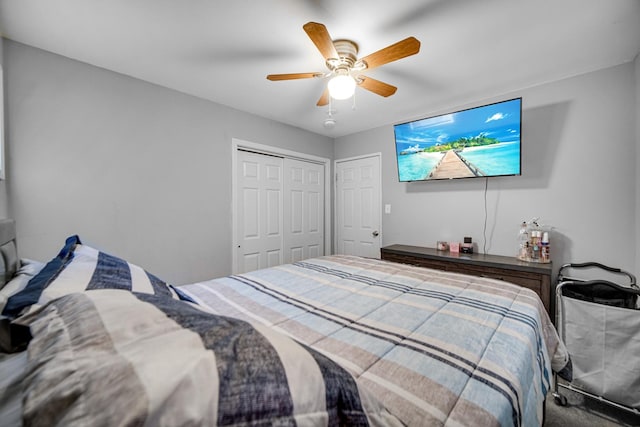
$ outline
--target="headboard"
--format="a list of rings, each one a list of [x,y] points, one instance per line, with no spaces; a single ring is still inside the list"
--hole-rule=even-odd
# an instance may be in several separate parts
[[[20,261],[17,254],[16,233],[15,221],[11,219],[0,219],[0,289],[13,277],[20,265]]]

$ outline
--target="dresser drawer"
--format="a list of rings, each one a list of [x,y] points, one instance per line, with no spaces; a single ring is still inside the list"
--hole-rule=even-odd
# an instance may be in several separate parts
[[[532,290],[539,296],[548,312],[551,316],[552,310],[551,291],[550,287],[551,265],[547,264],[542,265],[522,262],[510,257],[473,254],[464,256],[443,252],[430,248],[416,247],[401,245],[393,245],[381,249],[381,256],[383,260],[458,273],[501,280],[515,284]]]
[[[482,277],[486,277],[505,281],[529,288],[540,294],[541,282],[540,275],[534,274],[528,274],[525,272],[516,272],[512,270],[494,268],[468,265],[463,265],[457,264],[455,270],[450,270],[466,274]]]

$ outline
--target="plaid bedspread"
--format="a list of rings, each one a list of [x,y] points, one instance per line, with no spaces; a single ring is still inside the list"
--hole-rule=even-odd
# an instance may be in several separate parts
[[[28,327],[30,332],[23,380],[20,384],[17,399],[22,422],[29,426],[297,426],[401,426],[400,421],[356,381],[346,369],[320,352],[260,324],[212,313],[207,309],[179,298],[171,286],[132,263],[82,244],[77,236],[71,236],[57,255],[19,291],[11,297],[4,313],[14,316],[10,326]],[[0,392],[0,411],[10,400]],[[0,419],[3,427],[8,420]]]
[[[316,425],[401,426],[400,422],[366,391],[361,390],[351,375],[324,355],[276,332],[236,319],[210,314],[182,301],[155,295],[106,289],[69,294],[55,299],[19,320],[30,326],[33,336],[28,348],[28,360],[23,389],[22,421],[29,426],[275,426]]]
[[[352,373],[361,387],[371,391],[387,408],[407,425],[530,426],[541,425],[545,395],[550,388],[553,369],[559,372],[568,362],[568,356],[539,298],[533,291],[501,281],[349,256],[330,256],[179,287],[179,291],[214,313],[233,317],[283,333],[327,356]]]

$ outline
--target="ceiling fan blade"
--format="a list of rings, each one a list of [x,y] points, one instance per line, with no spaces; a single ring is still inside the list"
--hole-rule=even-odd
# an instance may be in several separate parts
[[[327,105],[329,102],[329,92],[327,88],[325,88],[325,89],[321,96],[316,105],[320,107],[323,106]]]
[[[308,22],[303,27],[304,30],[325,59],[334,58],[338,58],[338,54],[326,27],[322,24],[313,22]]]
[[[409,37],[405,39],[362,58],[360,60],[366,63],[367,69],[371,69],[418,53],[420,48],[420,41],[413,37]]]
[[[278,74],[273,74],[267,75],[266,79],[273,81],[289,80],[310,78],[322,76],[324,74],[315,72],[316,73],[300,73]]]
[[[360,81],[359,86],[363,88],[381,96],[386,97],[393,95],[397,91],[397,87],[391,85],[372,78],[360,75],[357,79]]]

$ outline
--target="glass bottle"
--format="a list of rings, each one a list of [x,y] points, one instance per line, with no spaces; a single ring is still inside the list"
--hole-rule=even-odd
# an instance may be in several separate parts
[[[518,235],[518,247],[517,258],[523,260],[528,260],[529,256],[529,245],[530,239],[528,231],[528,227],[526,221],[523,221],[520,228]]]
[[[541,232],[538,230],[532,230],[531,233],[531,237],[532,255],[531,257],[533,261],[538,262],[540,257],[540,252]]]
[[[541,262],[547,263],[550,262],[550,250],[549,233],[546,231],[544,231],[542,236],[541,243]]]

